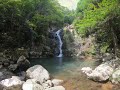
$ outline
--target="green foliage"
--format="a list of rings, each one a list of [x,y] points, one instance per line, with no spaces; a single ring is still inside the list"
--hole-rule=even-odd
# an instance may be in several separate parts
[[[72,23],[75,18],[75,11],[71,11],[66,8],[65,10],[64,8],[64,23],[71,24],[72,24]]]
[[[74,20],[74,24],[76,28],[78,33],[83,36],[87,36],[91,34],[94,34],[96,40],[95,40],[98,45],[101,52],[104,53],[107,51],[114,53],[115,53],[118,47],[120,48],[118,45],[119,44],[120,44],[120,13],[120,1],[118,0],[80,0],[78,4],[77,10],[76,13],[76,19]],[[112,48],[114,49],[109,49]]]
[[[52,25],[58,27],[62,27],[64,20],[64,14],[63,9],[65,9],[61,6],[59,4],[56,0],[20,0],[0,0],[0,36],[0,44],[1,44],[0,48],[13,48],[26,46],[26,47],[30,45],[31,41],[30,41],[32,37],[31,36],[31,31],[33,34],[33,41],[36,43],[45,43],[47,38],[48,30]],[[46,39],[43,39],[43,37],[46,38]]]
[[[118,2],[118,0],[97,0],[99,1],[93,0],[80,0],[79,4],[78,2],[77,14],[77,18],[74,22],[75,25],[77,30],[78,30],[79,33],[85,35],[85,33],[89,31],[90,33],[90,30],[94,30],[92,29],[94,28],[102,21],[112,12],[116,9]]]

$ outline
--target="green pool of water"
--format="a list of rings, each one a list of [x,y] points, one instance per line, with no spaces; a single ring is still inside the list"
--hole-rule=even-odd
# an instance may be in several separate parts
[[[97,62],[94,60],[82,60],[74,58],[68,57],[65,57],[61,58],[45,58],[35,59],[31,59],[31,66],[40,64],[41,65],[48,70],[48,71],[54,78],[61,79],[65,81],[63,84],[63,85],[66,89],[67,90],[110,90],[112,89],[104,89],[104,88],[103,86],[102,88],[102,83],[93,82],[93,81],[88,79],[85,74],[81,73],[81,68],[84,67],[91,67],[93,68],[97,66],[99,62],[95,63]],[[106,88],[106,85],[105,87]]]
[[[86,61],[73,58],[69,57],[65,57],[59,58],[55,57],[57,58],[45,58],[35,59],[31,59],[31,66],[40,64],[41,65],[49,71],[49,73],[54,75],[63,74],[67,76],[68,74],[69,76],[71,72],[72,75],[72,71],[79,69],[82,69],[80,68],[88,66],[93,67],[94,65],[94,61]]]

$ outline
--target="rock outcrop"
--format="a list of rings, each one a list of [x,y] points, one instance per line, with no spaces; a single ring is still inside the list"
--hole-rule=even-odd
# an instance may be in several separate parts
[[[25,56],[21,55],[23,56],[20,56],[17,62],[17,64],[18,68],[22,71],[26,70],[30,67],[30,63],[29,60],[27,60]]]
[[[0,84],[0,90],[64,90],[66,89],[62,86],[59,86],[62,84],[63,80],[56,79],[50,80],[50,75],[48,71],[43,67],[40,65],[35,65],[35,66],[28,68],[29,69],[25,72],[21,72],[21,76],[17,77],[19,76],[12,76],[12,78],[9,78],[1,81]],[[0,76],[2,77],[4,73],[0,72]],[[25,78],[29,80],[26,80],[26,82],[21,80],[25,80]]]
[[[108,80],[110,76],[111,76],[113,72],[113,68],[108,65],[109,64],[103,63],[105,64],[102,64],[97,67],[93,70],[92,69],[87,67],[85,70],[85,67],[81,69],[83,73],[85,73],[89,79],[91,79],[95,81],[104,81]]]

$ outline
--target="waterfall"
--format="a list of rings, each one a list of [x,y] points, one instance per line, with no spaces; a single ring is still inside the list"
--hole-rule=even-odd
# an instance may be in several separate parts
[[[62,45],[63,43],[61,39],[60,33],[62,29],[61,29],[57,31],[56,34],[58,38],[59,43],[58,47],[60,52],[58,56],[56,57],[62,57],[63,56],[62,51]]]

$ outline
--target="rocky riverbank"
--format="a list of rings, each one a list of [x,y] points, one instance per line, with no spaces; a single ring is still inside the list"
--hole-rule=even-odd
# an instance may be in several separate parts
[[[98,66],[94,69],[93,69],[90,67],[83,67],[81,70],[82,72],[86,74],[87,78],[98,82],[104,82],[109,81],[113,83],[114,84],[120,84],[120,65],[119,67],[120,63],[120,59],[115,57],[111,57],[113,56],[110,54],[106,54],[107,56],[103,58],[102,59],[103,62]]]
[[[64,90],[66,89],[62,86],[61,85],[63,82],[63,80],[62,80],[51,78],[49,73],[45,68],[40,65],[36,65],[32,67],[29,68],[29,70],[28,68],[26,72],[20,76],[12,76],[12,78],[5,79],[0,82],[0,90]],[[4,73],[2,72],[0,72],[1,77],[4,76]]]

